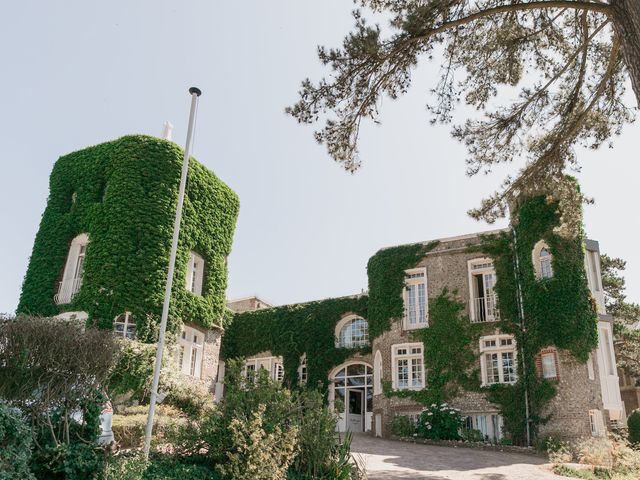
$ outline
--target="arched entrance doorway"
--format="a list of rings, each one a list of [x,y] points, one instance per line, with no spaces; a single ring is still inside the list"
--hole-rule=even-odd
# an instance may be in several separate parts
[[[365,362],[348,362],[334,369],[329,376],[330,383],[329,396],[330,405],[335,409],[339,416],[337,430],[341,432],[347,431],[356,432],[370,431],[373,407],[373,368]]]

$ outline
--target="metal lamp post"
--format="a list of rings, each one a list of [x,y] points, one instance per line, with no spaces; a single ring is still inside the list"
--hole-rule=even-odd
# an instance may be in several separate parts
[[[192,87],[188,90],[191,95],[191,103],[187,135],[181,174],[177,207],[176,211],[170,257],[166,283],[159,335],[156,354],[148,415],[145,433],[144,450],[144,458],[148,459],[150,448],[155,408],[158,394],[158,387],[164,347],[165,337],[175,266],[184,199],[190,152],[192,141],[198,98],[201,94],[200,88]]]

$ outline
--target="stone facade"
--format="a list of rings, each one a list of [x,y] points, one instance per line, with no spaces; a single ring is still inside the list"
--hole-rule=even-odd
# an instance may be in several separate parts
[[[601,345],[591,356],[586,364],[577,362],[567,351],[558,351],[552,347],[544,349],[535,357],[537,374],[557,381],[557,394],[548,404],[543,414],[548,419],[539,427],[540,436],[552,434],[573,438],[605,433],[612,419],[620,419],[619,393],[611,390],[611,381],[617,382],[617,375],[608,375],[602,371],[607,362],[607,352]],[[482,235],[498,234],[500,230],[438,240],[438,244],[426,254],[414,269],[424,269],[427,304],[446,290],[466,306],[462,314],[485,325],[483,337],[506,338],[492,322],[498,319],[498,314],[488,315],[488,304],[478,307],[478,271],[492,272],[492,260],[470,248],[480,244]],[[350,409],[348,392],[343,405],[337,402],[339,389],[344,397],[343,380],[334,375],[348,365],[364,365],[373,371],[372,378],[365,380],[374,384],[372,401],[367,404],[363,429],[384,437],[390,436],[394,417],[400,415],[412,416],[418,414],[424,406],[412,399],[384,395],[381,386],[382,382],[394,379],[395,371],[394,348],[402,344],[415,344],[416,340],[403,318],[392,319],[390,329],[373,339],[371,354],[354,356],[327,373],[329,380],[329,400],[332,405],[341,405],[339,429],[348,428]],[[487,439],[497,441],[502,435],[502,419],[499,406],[488,401],[481,388],[480,392],[460,390],[460,396],[449,401],[449,405],[459,409],[469,427],[481,430]],[[608,325],[598,279],[590,278],[590,285],[600,313],[599,332]],[[267,303],[255,297],[229,302],[229,307],[237,311],[254,310]],[[487,366],[481,364],[481,343],[472,346],[483,378],[479,379],[482,384]],[[599,254],[597,242],[587,241],[587,250]],[[425,374],[424,385],[429,386],[429,365],[422,365]],[[591,265],[585,260],[585,268],[599,274],[599,265]],[[520,352],[516,344],[511,346],[516,366]],[[262,357],[270,356],[268,351],[247,360],[253,362]],[[607,401],[603,401],[603,387],[606,383]],[[589,261],[593,262],[597,255],[589,255]],[[377,357],[381,359],[380,369],[376,364]],[[615,364],[615,357],[608,360]],[[345,311],[342,319],[350,313]]]

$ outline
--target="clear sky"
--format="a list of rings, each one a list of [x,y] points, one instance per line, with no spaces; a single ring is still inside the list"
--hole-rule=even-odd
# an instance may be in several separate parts
[[[197,85],[202,90],[193,155],[227,182],[240,195],[241,207],[230,263],[229,298],[258,294],[275,305],[354,293],[367,288],[366,262],[381,247],[496,228],[467,218],[466,212],[501,182],[502,173],[471,179],[464,176],[465,149],[449,136],[449,127],[430,127],[425,109],[426,94],[438,72],[437,63],[420,65],[411,92],[399,101],[383,101],[383,125],[364,127],[361,144],[362,170],[354,175],[344,173],[312,139],[312,131],[283,114],[284,107],[296,101],[299,83],[306,75],[317,80],[323,71],[315,55],[316,44],[337,46],[352,25],[350,0],[199,1],[137,0],[100,2],[81,0],[49,1],[22,0],[4,4],[0,25],[2,56],[0,132],[3,148],[0,170],[0,312],[12,312],[17,304],[20,288],[48,192],[48,178],[54,162],[61,155],[131,133],[160,135],[165,119],[175,124],[174,140],[183,146],[189,106],[188,86]],[[638,216],[640,125],[627,126],[613,149],[578,153],[584,168],[579,175],[584,191],[596,199],[596,205],[585,207],[587,235],[600,241],[602,251],[627,259],[629,298],[640,301],[640,260]]]

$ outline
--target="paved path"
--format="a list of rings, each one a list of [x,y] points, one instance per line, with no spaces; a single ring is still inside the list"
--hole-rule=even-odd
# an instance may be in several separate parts
[[[560,480],[566,477],[553,475],[544,465],[546,460],[537,456],[504,452],[486,451],[467,448],[444,447],[385,440],[361,434],[353,437],[352,450],[357,460],[366,467],[369,480],[401,480],[416,479],[439,480]]]

